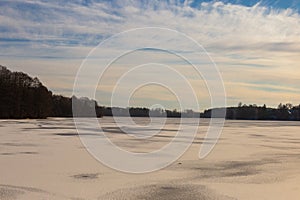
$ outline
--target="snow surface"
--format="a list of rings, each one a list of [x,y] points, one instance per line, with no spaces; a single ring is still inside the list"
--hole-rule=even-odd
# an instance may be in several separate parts
[[[189,150],[177,161],[170,166],[158,171],[141,175],[122,173],[105,166],[92,157],[84,147],[78,136],[72,119],[54,118],[45,120],[0,120],[0,199],[121,199],[181,199],[228,200],[232,199],[253,200],[282,200],[286,199],[293,200],[299,199],[300,195],[300,122],[227,121],[219,142],[209,156],[202,160],[198,159],[199,149],[208,126],[208,120],[203,120],[200,125],[197,137]],[[101,125],[112,142],[129,151],[142,152],[152,151],[168,143],[176,133],[178,126],[179,119],[169,119],[165,129],[160,134],[143,141],[136,140],[122,133],[115,125],[112,118],[106,117],[100,120]],[[147,124],[147,118],[136,118],[137,123]],[[89,129],[90,134],[97,134],[97,130]]]

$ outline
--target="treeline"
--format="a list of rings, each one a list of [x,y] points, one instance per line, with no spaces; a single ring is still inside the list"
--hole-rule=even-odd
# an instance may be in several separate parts
[[[296,106],[293,106],[293,105],[289,103],[285,104],[280,103],[277,108],[267,108],[266,105],[261,106],[253,105],[243,105],[240,103],[237,107],[219,108],[217,108],[206,110],[201,115],[201,117],[206,118],[216,117],[214,118],[223,117],[222,113],[226,112],[226,119],[239,120],[280,120],[299,121],[300,119],[300,105]],[[212,117],[212,113],[214,113],[213,115]]]
[[[88,98],[84,97],[80,98],[73,96],[71,98],[62,96],[63,95],[53,95],[52,98],[52,111],[49,117],[101,117],[103,116],[103,112],[102,107],[98,106],[97,102]],[[75,113],[72,113],[74,109]]]
[[[278,108],[267,108],[266,105],[261,106],[253,105],[243,105],[239,104],[237,107],[217,108],[209,109],[204,111],[203,113],[195,112],[192,110],[186,110],[182,112],[175,110],[166,110],[158,109],[150,110],[147,108],[120,108],[116,107],[112,108],[108,107],[101,107],[102,113],[103,111],[103,116],[120,116],[143,117],[159,117],[178,118],[182,117],[189,118],[199,118],[197,117],[206,118],[224,118],[232,120],[279,120],[300,121],[300,105],[294,106],[290,103],[278,105]]]
[[[193,118],[200,117],[200,112],[195,112],[191,110],[186,110],[182,112],[180,112],[175,109],[174,110],[162,109],[157,108],[157,109],[142,108],[136,107],[125,108],[115,107],[101,107],[101,109],[103,116],[118,116],[145,117],[160,117],[177,118],[184,117]]]
[[[96,101],[87,98],[65,97],[57,95],[53,95],[39,80],[38,78],[32,78],[26,74],[21,72],[12,72],[5,67],[0,65],[0,118],[5,119],[43,118],[52,117],[72,117],[72,99],[78,110],[77,117],[87,117],[91,115],[88,111],[92,109],[96,109],[98,118],[102,114]]]
[[[54,95],[40,82],[38,78],[32,78],[26,74],[21,72],[12,72],[5,67],[0,65],[0,119],[13,119],[36,118],[59,117],[91,117],[114,116],[148,117],[158,117],[181,118],[179,117],[196,118],[200,117],[204,118],[219,117],[224,117],[224,113],[226,119],[241,120],[300,120],[300,105],[294,107],[291,103],[285,104],[279,104],[277,108],[269,108],[265,105],[261,106],[253,105],[247,105],[240,103],[237,107],[219,108],[215,108],[206,110],[202,113],[191,110],[186,110],[182,112],[175,110],[162,109],[134,108],[135,107],[129,108],[107,107],[99,106],[95,100],[91,100],[87,98],[67,97],[59,95]],[[73,109],[75,109],[76,113],[73,113]]]
[[[52,108],[51,104],[52,100],[52,93],[47,88],[43,86],[37,78],[30,78],[27,74],[20,72],[13,72],[9,71],[6,67],[0,66],[0,118],[44,118],[48,116]]]

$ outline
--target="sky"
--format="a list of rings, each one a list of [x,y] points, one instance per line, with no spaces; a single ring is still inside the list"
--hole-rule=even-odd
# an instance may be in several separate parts
[[[300,105],[300,0],[248,0],[227,0],[219,1],[197,0],[192,1],[158,0],[149,1],[121,0],[104,1],[94,0],[68,0],[64,1],[54,0],[0,0],[0,64],[5,66],[14,71],[22,71],[39,78],[53,93],[71,96],[75,79],[78,70],[91,51],[100,43],[119,33],[133,29],[148,27],[157,27],[175,30],[191,38],[203,47],[219,69],[224,84],[228,106],[237,105],[239,102],[276,107],[280,102]],[[159,62],[171,66],[187,79],[195,92],[200,106],[200,110],[211,107],[211,101],[205,80],[200,76],[196,75],[191,66],[167,52],[146,49],[130,53],[114,62],[99,83],[95,97],[100,105],[110,105],[112,91],[123,72],[138,64],[144,63]],[[149,85],[137,88],[130,100],[130,106],[150,106],[161,103],[165,108],[178,108],[179,103],[174,94],[178,90],[185,90],[176,77],[158,70],[151,73],[151,67],[138,72],[142,76],[164,77],[173,81],[174,92],[158,85]],[[116,49],[135,43],[143,42],[144,37],[128,38],[122,45],[116,42],[110,46],[109,53],[114,54]],[[126,92],[126,86],[120,85],[122,89]],[[192,103],[189,108],[197,109]],[[87,83],[84,87],[93,87]],[[177,52],[180,47],[175,45]]]

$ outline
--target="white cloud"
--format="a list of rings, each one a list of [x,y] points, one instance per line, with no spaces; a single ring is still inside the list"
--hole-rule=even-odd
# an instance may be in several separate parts
[[[87,5],[74,1],[21,1],[13,0],[1,2],[0,17],[0,55],[2,60],[6,60],[7,65],[27,65],[20,60],[18,64],[14,58],[27,57],[32,60],[38,60],[46,69],[52,62],[58,65],[67,65],[66,61],[61,63],[45,57],[61,59],[64,57],[71,60],[85,57],[91,48],[106,38],[116,33],[130,29],[150,26],[154,26],[174,29],[182,32],[195,39],[207,49],[220,68],[227,87],[227,91],[232,100],[228,104],[235,104],[239,101],[247,102],[247,99],[260,100],[258,94],[268,93],[276,95],[272,98],[268,98],[266,103],[273,105],[282,99],[287,99],[279,96],[293,93],[300,84],[299,76],[300,50],[300,17],[298,13],[290,9],[275,9],[264,7],[259,4],[252,7],[248,7],[240,5],[227,4],[220,2],[203,3],[197,8],[190,7],[192,1],[186,1],[182,3],[175,1],[168,3],[160,1],[131,1],[93,2]],[[50,88],[58,88],[57,84],[45,78]],[[36,75],[43,74],[44,68],[36,66]],[[75,67],[73,63],[69,66],[77,69],[81,62],[77,61]],[[278,82],[270,88],[268,84]],[[138,42],[138,37],[133,41],[126,42]],[[267,83],[267,88],[261,83]],[[233,88],[234,83],[239,86]],[[293,102],[297,98],[290,98]],[[28,66],[23,66],[25,71]],[[73,72],[68,76],[74,76]],[[72,85],[69,81],[66,85]],[[15,60],[10,62],[9,59]]]

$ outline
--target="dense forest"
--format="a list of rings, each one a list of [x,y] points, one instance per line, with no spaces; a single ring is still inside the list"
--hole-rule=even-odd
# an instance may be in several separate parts
[[[155,109],[151,110],[147,108],[124,108],[99,106],[95,100],[91,100],[85,97],[78,98],[74,96],[72,97],[66,97],[59,95],[55,95],[42,84],[38,78],[32,78],[26,74],[21,72],[12,72],[5,67],[0,65],[0,119],[13,119],[36,118],[59,117],[86,117],[119,116],[146,117],[165,117],[176,118],[183,117],[196,118],[200,117],[204,118],[219,117],[223,117],[222,113],[226,112],[226,119],[245,120],[300,120],[300,105],[294,106],[291,104],[282,104],[278,105],[278,108],[267,108],[266,105],[261,106],[253,105],[243,105],[241,102],[237,107],[219,108],[214,108],[206,110],[202,113],[191,110],[186,110],[181,112],[176,110],[169,110]],[[75,108],[77,112],[73,113],[71,108]]]
[[[72,117],[72,99],[80,112],[77,113],[78,117],[86,117],[90,115],[87,111],[96,108],[97,114],[98,117],[102,115],[96,102],[87,98],[66,97],[57,95],[53,95],[51,91],[50,91],[40,82],[38,78],[32,78],[26,74],[21,72],[12,72],[5,67],[0,65],[0,118],[4,119],[8,119],[13,118],[13,119],[36,118],[59,117]]]

